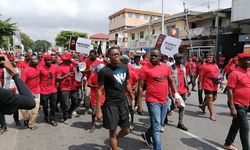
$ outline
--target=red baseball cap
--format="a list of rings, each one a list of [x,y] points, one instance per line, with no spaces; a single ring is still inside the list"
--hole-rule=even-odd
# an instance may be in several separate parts
[[[71,53],[66,53],[62,55],[62,60],[71,60],[72,57]]]
[[[238,54],[238,59],[250,58],[250,54],[245,53],[242,53]]]
[[[46,54],[43,56],[44,60],[51,60],[52,58],[50,54]]]
[[[28,53],[27,51],[24,55],[25,57],[29,57],[30,55],[29,51]]]

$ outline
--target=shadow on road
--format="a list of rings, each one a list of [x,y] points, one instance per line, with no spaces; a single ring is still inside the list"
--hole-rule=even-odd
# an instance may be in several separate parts
[[[119,150],[121,149],[124,150],[135,150],[133,149],[139,150],[144,149],[148,149],[148,146],[141,140],[136,139],[128,137],[124,137],[118,141]],[[80,145],[73,145],[69,147],[68,146],[68,150],[109,150],[110,148],[109,143],[109,139],[106,139],[104,142],[105,145],[101,145],[93,143],[87,143]]]
[[[188,103],[184,103],[187,105],[185,106],[191,106],[198,107],[198,105]]]
[[[150,125],[150,119],[148,118],[139,118],[138,120],[140,123]]]
[[[217,150],[216,148],[209,145],[208,144],[201,141],[197,139],[193,138],[181,138],[181,141],[185,144],[196,149],[201,150]]]
[[[217,146],[218,147],[223,147],[223,145],[219,143],[217,143],[213,141],[207,139],[203,139]]]
[[[100,145],[92,143],[84,143],[86,144],[78,145],[73,145],[67,148],[70,150],[106,150],[104,149],[108,150],[108,147],[105,145]]]
[[[206,114],[200,111],[195,111],[185,110],[185,115],[187,115],[195,117],[204,118],[209,118],[206,116],[204,115]]]
[[[71,126],[72,127],[79,128],[83,129],[88,130],[91,128],[91,122],[83,122],[79,121],[77,122],[73,122]]]
[[[126,150],[131,150],[135,149],[137,150],[146,149],[150,148],[146,145],[142,139],[143,138],[135,138],[125,137],[121,139],[120,139],[118,143],[119,148]]]
[[[226,116],[230,117],[230,113],[228,112],[220,112],[215,114],[222,116]]]
[[[228,104],[214,104],[214,106],[225,108],[228,108],[229,109],[227,105]]]
[[[144,132],[149,128],[149,124],[138,123],[134,123],[134,126],[135,130],[130,133],[138,136],[139,136],[141,135],[137,133],[140,132],[138,133]]]

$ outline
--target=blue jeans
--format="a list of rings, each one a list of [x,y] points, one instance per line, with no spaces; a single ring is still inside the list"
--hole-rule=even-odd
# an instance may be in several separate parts
[[[160,130],[162,122],[164,122],[166,116],[167,110],[167,104],[162,104],[150,102],[147,102],[148,111],[149,111],[150,120],[151,124],[149,129],[146,132],[146,136],[148,137],[152,137],[153,141],[153,144],[154,150],[161,150]]]

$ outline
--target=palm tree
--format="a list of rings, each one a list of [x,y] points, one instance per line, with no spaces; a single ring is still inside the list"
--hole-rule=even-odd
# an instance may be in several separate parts
[[[0,20],[0,47],[4,47],[2,46],[7,44],[5,42],[7,37],[8,38],[9,38],[16,33],[14,32],[18,30],[17,29],[16,23],[12,23],[10,22],[11,18],[9,18],[5,20]]]

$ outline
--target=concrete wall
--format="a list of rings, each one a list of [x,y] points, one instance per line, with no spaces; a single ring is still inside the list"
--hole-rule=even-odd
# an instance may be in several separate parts
[[[150,48],[154,47],[159,34],[161,34],[161,24],[158,23],[151,26],[151,30],[148,25],[142,28],[132,30],[128,32],[128,48],[133,49],[145,48],[152,47]],[[167,26],[175,26],[175,28],[179,28],[179,31],[183,31],[185,28],[185,21],[176,21],[175,23],[171,23],[167,24],[164,25],[164,33],[167,34]],[[142,30],[144,33],[144,38],[141,39],[139,36],[139,34]],[[132,40],[132,33],[135,33],[135,40]],[[155,34],[152,34],[152,31],[155,30]],[[147,35],[147,39],[146,37]]]
[[[250,11],[249,7],[250,5],[250,1],[248,0],[233,0],[232,3],[232,9],[231,16],[232,16],[231,18],[232,22],[238,21],[249,20],[250,18]]]

